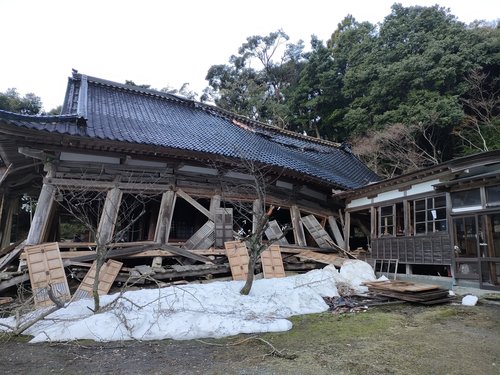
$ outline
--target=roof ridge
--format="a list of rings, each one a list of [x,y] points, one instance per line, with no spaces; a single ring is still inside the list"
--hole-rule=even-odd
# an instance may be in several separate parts
[[[0,117],[7,118],[29,119],[32,120],[60,120],[73,119],[77,119],[80,117],[75,114],[53,115],[36,115],[24,114],[13,112],[8,111],[0,109]]]
[[[250,118],[246,116],[232,112],[214,105],[209,104],[153,89],[143,88],[143,87],[120,83],[96,77],[85,75],[81,73],[73,72],[73,79],[80,80],[85,76],[87,81],[107,86],[114,87],[125,90],[139,93],[163,98],[204,110],[227,119],[240,121],[254,127],[259,127],[272,132],[280,133],[284,135],[305,141],[336,148],[342,147],[340,143],[313,137],[282,128],[256,120]]]

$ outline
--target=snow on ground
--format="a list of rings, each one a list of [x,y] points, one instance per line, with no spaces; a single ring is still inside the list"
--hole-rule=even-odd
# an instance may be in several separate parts
[[[241,333],[255,333],[285,331],[291,329],[292,323],[286,319],[290,316],[327,311],[328,307],[322,298],[338,296],[336,284],[341,283],[361,292],[367,289],[359,284],[366,280],[375,280],[374,272],[368,264],[362,261],[350,260],[345,262],[339,273],[334,266],[327,266],[320,270],[314,270],[305,274],[281,278],[256,280],[249,296],[242,296],[239,292],[243,285],[242,281],[217,281],[207,284],[194,284],[156,289],[144,289],[101,297],[102,312],[95,314],[88,308],[93,308],[93,300],[87,299],[70,303],[64,308],[58,310],[28,329],[25,333],[34,336],[31,342],[58,341],[89,339],[97,341],[183,339],[232,336]],[[15,317],[0,319],[0,330],[8,330],[5,326],[16,327]],[[46,310],[41,309],[22,317],[17,326],[32,319]]]

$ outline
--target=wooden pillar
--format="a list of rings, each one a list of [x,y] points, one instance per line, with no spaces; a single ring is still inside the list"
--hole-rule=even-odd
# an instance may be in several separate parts
[[[344,233],[342,233],[338,226],[338,224],[336,220],[333,216],[329,216],[328,218],[328,222],[332,231],[335,240],[338,246],[345,250],[349,250],[346,247],[346,241],[345,241],[343,236],[345,235],[345,227],[344,229]]]
[[[119,188],[114,188],[108,191],[99,223],[97,232],[96,241],[99,245],[103,245],[108,243],[112,241],[117,218],[120,206],[122,196],[122,192]]]
[[[344,234],[345,248],[345,250],[349,251],[350,249],[349,239],[350,237],[351,217],[350,212],[346,212],[345,214],[344,227],[344,231],[343,229]]]
[[[6,210],[6,214],[3,218],[3,220],[0,219],[1,226],[0,231],[0,236],[1,240],[0,245],[0,249],[10,245],[10,240],[11,236],[12,226],[13,217],[15,212],[18,208],[17,201],[9,200],[3,204]]]
[[[253,203],[253,207],[252,211],[253,215],[252,220],[252,233],[255,233],[257,229],[258,219],[262,216],[263,212],[263,210],[262,203],[260,199],[256,199]]]
[[[294,205],[295,206],[291,206],[290,211],[292,225],[293,229],[295,244],[301,246],[307,246],[307,242],[305,236],[304,229],[301,220],[301,216],[300,211],[298,207]]]
[[[211,198],[210,205],[210,211],[212,214],[212,215],[214,214],[216,209],[220,208],[221,202],[221,196],[219,195],[215,195]]]
[[[154,237],[154,241],[160,243],[164,244],[168,243],[169,236],[171,227],[172,219],[174,211],[176,199],[176,193],[173,191],[168,191],[163,193],[161,202],[160,207],[156,229]]]
[[[26,243],[28,245],[34,245],[42,243],[46,237],[49,221],[50,223],[51,213],[54,206],[54,200],[56,189],[53,185],[45,184],[42,187],[28,235]]]

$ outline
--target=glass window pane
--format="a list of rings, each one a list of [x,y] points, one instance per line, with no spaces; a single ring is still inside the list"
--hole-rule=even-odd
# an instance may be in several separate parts
[[[487,187],[486,190],[486,199],[488,204],[491,205],[500,205],[500,186],[495,186],[491,187]]]
[[[393,213],[393,207],[391,206],[386,206],[381,208],[381,215],[384,216],[392,215]]]
[[[446,207],[446,197],[444,196],[439,196],[441,197],[436,197],[434,200],[434,208],[439,208]]]
[[[419,201],[415,201],[415,209],[418,211],[425,210],[425,200],[417,200]]]
[[[425,223],[417,223],[416,226],[416,233],[418,234],[425,233],[426,229]]]
[[[416,221],[419,222],[424,222],[425,220],[425,212],[417,212],[416,215]]]
[[[480,190],[475,188],[474,190],[470,190],[458,192],[451,193],[452,207],[454,208],[458,208],[462,207],[471,206],[481,205]]]

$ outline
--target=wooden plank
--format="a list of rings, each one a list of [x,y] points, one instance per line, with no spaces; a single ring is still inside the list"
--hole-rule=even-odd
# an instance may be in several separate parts
[[[287,239],[285,238],[283,233],[277,221],[275,220],[271,220],[273,221],[269,221],[268,226],[265,231],[265,234],[269,241],[270,240],[277,240],[276,242],[280,244],[281,245],[288,245],[289,243]]]
[[[57,243],[48,243],[46,244],[25,247],[27,261],[32,290],[36,307],[50,306],[54,303],[50,300],[48,290],[51,289],[55,297],[63,301],[69,300],[71,296],[64,269],[58,245]]]
[[[162,199],[160,204],[160,208],[156,227],[154,237],[155,242],[160,243],[168,243],[173,215],[175,206],[176,198],[175,192],[171,191],[167,191],[162,194]]]
[[[327,254],[315,252],[310,250],[308,251],[303,251],[295,255],[300,259],[305,259],[315,261],[319,263],[328,264],[332,264],[337,267],[341,267],[346,259],[333,254]]]
[[[160,246],[161,249],[166,250],[175,255],[177,255],[181,256],[201,262],[207,264],[213,264],[212,260],[205,256],[194,253],[189,250],[172,246],[167,244],[164,244]]]
[[[301,220],[304,225],[316,242],[320,248],[331,248],[330,243],[333,242],[330,236],[320,224],[314,215],[307,215],[309,216],[302,217]],[[328,240],[331,241],[329,244]]]
[[[292,223],[295,242],[297,245],[302,246],[307,246],[307,243],[302,222],[301,221],[301,216],[299,208],[295,205],[293,205],[290,209],[291,219]]]
[[[127,247],[120,249],[113,249],[109,250],[106,254],[106,259],[115,258],[119,258],[128,256],[152,249],[158,248],[159,244],[151,243],[140,246],[134,247]],[[94,261],[96,258],[96,252],[92,252],[90,255],[88,252],[81,252],[86,254],[85,255],[77,256],[72,259],[76,262]],[[80,253],[79,251],[74,253]]]
[[[29,280],[30,278],[29,274],[25,272],[25,274],[13,277],[7,280],[4,280],[0,282],[0,291],[4,290],[9,288],[23,283]]]
[[[246,280],[248,272],[249,257],[248,252],[247,246],[244,242],[236,241],[229,241],[225,243],[226,255],[227,255],[231,271],[234,280]]]
[[[110,259],[102,265],[99,275],[98,294],[101,295],[106,295],[109,291],[121,268],[123,263]],[[80,284],[73,297],[73,300],[88,298],[92,298],[93,294],[93,286],[95,281],[96,269],[96,263],[95,261]]]
[[[224,247],[224,242],[233,240],[233,208],[215,208],[213,211],[214,216],[215,232],[215,247]]]
[[[411,282],[407,281],[395,280],[386,280],[382,281],[374,281],[364,282],[363,284],[371,288],[390,291],[403,292],[420,292],[432,290],[439,289],[439,286],[430,284],[416,283]]]
[[[176,194],[185,200],[202,213],[208,218],[213,221],[214,219],[212,213],[204,207],[194,199],[182,190],[181,189],[177,189]]]
[[[277,278],[286,276],[284,268],[283,262],[279,245],[272,245],[262,252],[261,255],[262,271],[263,269],[264,278]]]
[[[196,232],[190,237],[182,247],[189,250],[194,249],[205,249],[209,248],[214,244],[215,238],[214,234],[215,226],[214,222],[209,220]]]

